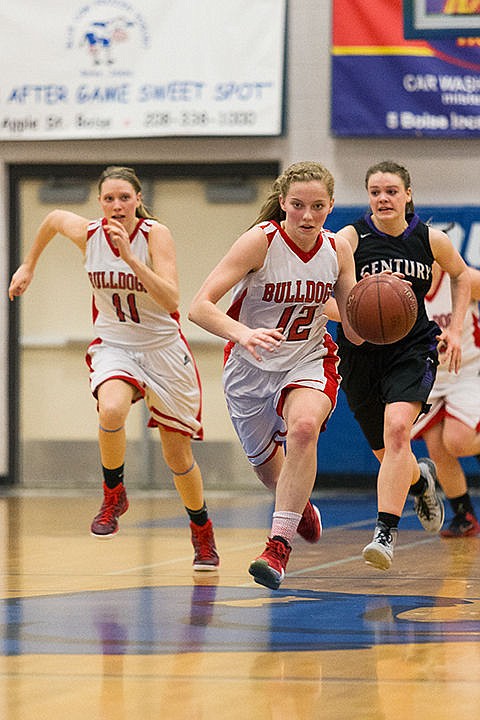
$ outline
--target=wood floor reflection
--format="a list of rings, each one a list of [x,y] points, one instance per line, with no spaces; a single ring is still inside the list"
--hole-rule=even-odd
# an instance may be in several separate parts
[[[325,530],[319,545],[311,546],[299,538],[292,553],[285,581],[276,593],[254,583],[246,570],[250,561],[263,549],[272,508],[269,495],[220,493],[208,497],[222,564],[217,573],[193,573],[188,523],[174,493],[131,493],[129,511],[121,520],[121,531],[112,541],[97,541],[87,532],[100,498],[91,494],[20,493],[0,496],[1,549],[0,554],[0,717],[9,720],[120,720],[162,718],[169,720],[389,720],[393,717],[407,720],[472,720],[480,706],[480,539],[446,540],[424,533],[410,509],[402,521],[392,570],[385,573],[364,565],[360,550],[372,537],[376,499],[368,493],[321,493],[313,499],[322,511]]]

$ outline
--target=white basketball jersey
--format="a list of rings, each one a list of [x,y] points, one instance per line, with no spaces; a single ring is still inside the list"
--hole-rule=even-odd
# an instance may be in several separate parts
[[[425,305],[428,317],[436,322],[442,331],[450,325],[452,309],[450,286],[450,278],[448,274],[442,271],[440,281],[436,289],[425,297]],[[480,354],[480,327],[478,302],[472,301],[467,310],[463,326],[462,343],[462,369],[472,363],[479,364]],[[440,365],[437,372],[437,378],[439,373],[449,375],[447,367]]]
[[[100,338],[115,345],[132,348],[155,348],[170,342],[179,335],[179,319],[177,314],[172,315],[165,311],[153,300],[127,263],[123,261],[110,239],[105,228],[107,220],[103,218],[90,223],[88,229],[85,261],[84,265],[89,278],[93,293],[92,309],[94,326]],[[155,221],[140,218],[130,238],[132,250],[139,259],[150,267],[151,263],[148,248],[148,239],[150,230]]]
[[[267,371],[285,371],[296,365],[299,360],[314,352],[318,352],[320,357],[327,353],[323,340],[327,318],[323,313],[323,306],[330,296],[338,276],[338,264],[334,235],[328,231],[322,230],[313,248],[308,252],[304,252],[293,242],[279,225],[272,221],[259,223],[268,240],[268,249],[263,266],[257,271],[250,273],[233,288],[231,305],[227,313],[249,327],[282,328],[287,340],[273,352],[261,351],[262,362],[258,363],[249,352],[236,343],[231,351]]]

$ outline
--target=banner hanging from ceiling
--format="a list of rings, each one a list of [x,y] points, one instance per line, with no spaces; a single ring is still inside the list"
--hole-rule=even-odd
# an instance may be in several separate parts
[[[464,11],[455,10],[453,0],[368,0],[333,0],[333,21],[331,101],[331,129],[334,136],[357,137],[380,137],[480,138],[480,3],[464,0],[461,4]],[[472,35],[478,29],[478,37]],[[457,35],[452,35],[453,26]]]
[[[4,7],[0,32],[3,61],[0,94],[0,140],[37,140],[164,136],[273,136],[281,134],[283,115],[286,0],[174,0],[75,0],[69,3],[47,0],[40,3],[19,0]]]

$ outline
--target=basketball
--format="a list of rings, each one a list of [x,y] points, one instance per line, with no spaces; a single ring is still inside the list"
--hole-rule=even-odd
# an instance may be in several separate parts
[[[347,316],[351,326],[359,336],[371,343],[380,345],[393,343],[405,337],[413,326],[417,317],[417,303],[415,295],[410,285],[393,275],[383,274],[373,274],[362,278],[353,288],[347,300]]]

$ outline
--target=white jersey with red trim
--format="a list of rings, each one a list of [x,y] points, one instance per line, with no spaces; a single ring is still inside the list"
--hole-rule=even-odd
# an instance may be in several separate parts
[[[462,370],[472,364],[476,366],[480,366],[480,331],[479,308],[477,301],[472,301],[467,310],[464,321],[462,337]],[[449,275],[442,271],[439,283],[436,288],[425,297],[425,306],[429,319],[434,320],[442,330],[448,327],[451,320],[452,306]],[[454,373],[450,373],[445,365],[439,364],[437,372],[437,381],[445,381],[451,376],[455,377]]]
[[[425,297],[425,307],[429,318],[435,321],[441,330],[445,330],[450,324],[452,317],[452,298],[450,290],[450,276],[442,271],[437,287]],[[463,323],[462,342],[462,369],[473,363],[478,365],[480,361],[480,326],[478,302],[473,299],[467,309]],[[437,378],[440,373],[446,377],[450,374],[446,366],[438,365]]]
[[[419,417],[412,429],[412,438],[419,439],[425,431],[449,417],[453,418],[480,433],[480,326],[478,302],[472,301],[468,307],[464,321],[462,337],[462,359],[460,371],[456,374],[448,371],[448,367],[444,364],[438,365],[436,379],[428,400],[432,407],[427,414]],[[435,321],[442,330],[448,327],[451,321],[452,304],[450,290],[450,279],[448,274],[443,273],[437,286],[425,296],[425,306],[428,317]]]
[[[89,222],[86,247],[85,266],[93,292],[93,301],[92,305],[93,323],[99,337],[103,340],[122,347],[155,348],[172,342],[179,334],[179,319],[177,314],[171,315],[160,307],[149,295],[147,291],[130,267],[120,256],[118,251],[113,245],[105,227],[106,218]],[[141,261],[151,267],[148,244],[149,232],[155,221],[150,219],[140,219],[130,237],[132,250]]]
[[[265,327],[269,328],[282,327],[286,340],[274,352],[260,351],[262,362],[257,362],[248,351],[237,343],[230,351],[269,372],[285,371],[293,367],[302,359],[314,352],[320,357],[328,353],[324,342],[327,318],[323,313],[324,304],[331,295],[338,276],[338,261],[333,233],[322,229],[313,248],[308,252],[302,251],[276,222],[268,221],[258,225],[266,235],[269,247],[263,265],[259,270],[250,273],[232,288],[232,301],[227,314],[251,328]]]

